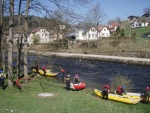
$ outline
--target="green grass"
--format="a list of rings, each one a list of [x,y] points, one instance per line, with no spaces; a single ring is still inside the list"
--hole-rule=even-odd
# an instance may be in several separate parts
[[[136,38],[142,38],[142,35],[145,33],[150,32],[150,26],[145,26],[147,27],[144,27],[132,29],[132,34],[136,34]],[[130,36],[127,34],[130,34],[130,30],[128,28],[126,31],[126,35]]]
[[[150,110],[150,105],[148,105],[141,103],[141,102],[135,105],[130,105],[113,101],[107,100],[107,101],[100,98],[94,95],[93,89],[89,89],[87,88],[83,90],[79,91],[67,91],[63,88],[66,84],[55,83],[51,81],[51,79],[43,77],[39,77],[38,79],[29,81],[28,83],[22,83],[23,90],[20,92],[15,86],[12,90],[7,87],[4,91],[0,89],[0,113],[10,113],[12,109],[15,113],[148,113]],[[39,97],[38,94],[40,93],[52,93],[56,96],[50,97]]]

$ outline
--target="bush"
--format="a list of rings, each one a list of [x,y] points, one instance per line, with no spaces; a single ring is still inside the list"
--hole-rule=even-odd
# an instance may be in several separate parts
[[[110,82],[111,91],[112,91],[116,90],[118,86],[122,85],[122,84],[126,86],[126,90],[125,88],[126,91],[131,91],[131,90],[133,87],[131,79],[124,75],[118,74],[116,74],[112,79]]]

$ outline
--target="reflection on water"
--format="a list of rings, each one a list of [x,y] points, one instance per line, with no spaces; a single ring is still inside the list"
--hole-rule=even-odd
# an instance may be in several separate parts
[[[96,88],[101,89],[101,86],[106,83],[110,84],[109,83],[111,79],[114,75],[119,74],[127,76],[131,79],[134,86],[134,93],[135,91],[138,92],[143,91],[146,86],[150,86],[150,70],[148,66],[127,65],[123,64],[113,63],[104,62],[88,60],[78,59],[65,58],[55,57],[46,56],[38,57],[35,55],[30,55],[29,60],[30,65],[34,65],[37,60],[41,67],[44,63],[45,65],[46,63],[47,67],[52,67],[53,71],[54,71],[59,73],[61,68],[63,68],[71,73],[72,77],[78,72],[80,73],[80,81],[82,81],[86,82],[87,87],[92,88]],[[55,80],[58,82],[62,82],[60,73],[58,75],[58,79]]]

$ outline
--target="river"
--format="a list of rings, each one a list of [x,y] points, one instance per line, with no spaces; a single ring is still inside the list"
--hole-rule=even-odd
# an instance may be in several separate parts
[[[30,66],[33,65],[38,61],[38,62],[41,67],[44,63],[47,67],[51,67],[52,68],[54,72],[59,72],[61,68],[66,69],[64,70],[69,71],[72,77],[77,73],[80,73],[80,81],[84,81],[86,83],[86,87],[91,88],[96,88],[101,89],[103,84],[110,84],[110,82],[113,76],[117,74],[119,74],[124,75],[128,77],[132,80],[133,88],[134,92],[142,92],[146,86],[150,86],[150,71],[149,66],[131,65],[123,64],[119,63],[101,62],[103,61],[87,60],[83,59],[65,58],[59,57],[45,56],[43,55],[39,57],[39,56],[32,54],[32,55],[30,54],[28,61],[30,64]],[[61,75],[60,73],[59,73],[57,79],[54,80],[57,82],[62,82]]]

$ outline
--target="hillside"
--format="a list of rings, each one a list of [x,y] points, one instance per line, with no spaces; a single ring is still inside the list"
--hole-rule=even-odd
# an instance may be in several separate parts
[[[145,26],[147,27],[144,27],[132,29],[132,34],[136,34],[136,38],[141,38],[143,34],[146,34],[144,33],[150,32],[150,26]],[[125,27],[125,35],[128,36],[129,36],[129,35],[131,31],[129,27],[129,25],[128,20],[124,20],[126,21],[122,21],[121,24],[122,25]]]

